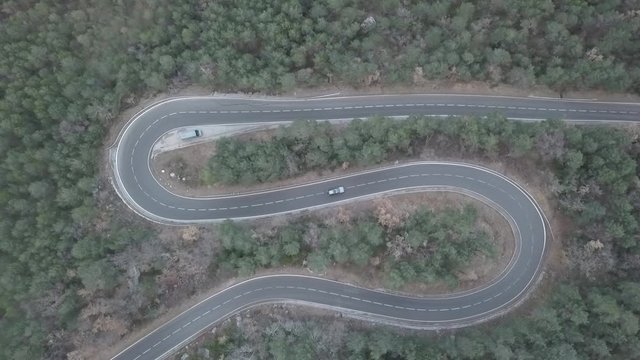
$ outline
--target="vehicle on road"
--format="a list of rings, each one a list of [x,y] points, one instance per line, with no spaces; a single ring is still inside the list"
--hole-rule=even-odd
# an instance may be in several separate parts
[[[180,131],[179,130],[178,135],[181,140],[187,140],[195,138],[202,136],[202,131],[198,129],[184,129]]]
[[[328,195],[332,195],[341,194],[345,192],[345,190],[343,186],[338,187],[334,188],[333,188],[327,191]]]

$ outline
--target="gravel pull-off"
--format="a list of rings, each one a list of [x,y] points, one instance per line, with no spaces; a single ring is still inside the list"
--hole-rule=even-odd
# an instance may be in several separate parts
[[[192,128],[181,128],[170,131],[164,134],[154,145],[152,152],[152,157],[164,152],[178,149],[193,145],[205,143],[221,137],[237,135],[246,132],[274,128],[278,126],[274,124],[261,125],[249,124],[238,124],[236,125],[208,125],[196,127],[203,133],[200,137],[186,140],[180,139],[178,135],[179,131],[187,130]]]

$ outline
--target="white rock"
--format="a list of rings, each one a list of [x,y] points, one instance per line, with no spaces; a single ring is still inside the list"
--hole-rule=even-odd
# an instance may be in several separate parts
[[[363,30],[367,31],[374,27],[376,23],[376,21],[374,17],[373,16],[369,16],[360,24],[362,25],[360,25]]]

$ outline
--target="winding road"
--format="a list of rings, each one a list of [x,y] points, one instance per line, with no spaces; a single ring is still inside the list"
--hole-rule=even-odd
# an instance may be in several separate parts
[[[300,119],[333,120],[383,115],[387,116],[484,114],[498,110],[513,119],[538,120],[554,117],[583,122],[606,122],[637,121],[640,108],[638,104],[508,97],[464,95],[382,95],[307,99],[269,99],[214,97],[194,97],[170,99],[151,105],[134,116],[121,132],[111,151],[114,185],[120,196],[132,210],[152,221],[173,224],[209,222],[227,219],[246,219],[307,210],[373,196],[386,192],[440,190],[461,192],[485,202],[500,212],[510,223],[516,239],[515,252],[508,265],[497,278],[480,288],[450,295],[415,298],[366,289],[347,284],[309,276],[279,275],[252,278],[213,295],[156,329],[115,356],[119,360],[160,359],[168,356],[214,324],[243,309],[260,304],[279,302],[297,303],[333,309],[350,316],[414,328],[431,329],[467,326],[499,315],[524,299],[539,277],[547,239],[547,230],[544,216],[533,198],[519,185],[495,171],[463,163],[427,162],[404,164],[277,190],[233,196],[190,198],[171,193],[156,180],[150,168],[151,151],[155,143],[164,134],[179,127],[215,124],[285,122]],[[338,196],[327,196],[326,189],[344,185],[346,192]]]

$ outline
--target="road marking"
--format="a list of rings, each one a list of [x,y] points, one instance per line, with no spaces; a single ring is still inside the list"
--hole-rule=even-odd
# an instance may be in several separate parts
[[[406,105],[398,104],[393,105],[384,105],[384,107],[408,107],[414,104],[404,104]],[[447,103],[446,106],[449,107],[454,106],[458,106],[462,107],[466,105]],[[162,203],[156,199],[151,197],[145,191],[145,194],[151,198],[156,202],[161,203],[161,205],[165,206],[167,205]],[[365,302],[367,300],[350,296],[352,299]],[[222,111],[219,113],[238,113],[238,111]],[[434,104],[419,104],[419,106],[434,106]],[[604,111],[614,114],[619,112],[611,110],[609,111]],[[390,180],[394,180],[397,178],[389,178],[379,182]],[[343,109],[348,107],[336,107],[332,109]],[[213,114],[218,113],[217,111],[211,111],[207,113]],[[446,311],[450,309],[439,309],[436,311]],[[505,106],[492,106],[499,108],[505,108]],[[206,209],[198,208],[197,211],[203,211]],[[191,113],[191,111],[187,112],[183,111],[179,114],[187,113]],[[250,205],[253,207],[263,205],[262,203],[258,205]],[[310,289],[310,288],[306,290],[312,291],[316,291],[316,289]],[[402,177],[398,177],[397,179],[407,178],[407,176]],[[242,206],[239,208],[246,208],[250,206]],[[426,311],[423,309],[417,309],[417,311]],[[443,176],[452,176],[454,175],[446,174]],[[506,193],[506,191],[502,189],[498,189],[503,192]],[[343,294],[340,294],[341,297],[347,297]],[[561,109],[558,111],[566,111],[566,109]],[[422,174],[422,176],[431,176],[426,174]],[[469,107],[477,107],[473,105],[469,105]],[[281,110],[275,110],[272,112],[278,112]],[[283,199],[275,202],[283,202]],[[155,123],[160,119],[157,119],[153,122]],[[528,264],[532,262],[529,258]],[[283,110],[284,113],[290,110]],[[226,210],[228,208],[220,208],[221,210],[224,209]],[[326,110],[328,108],[322,108],[322,110]],[[302,111],[309,111],[309,109],[306,109]],[[169,115],[175,115],[177,113],[173,113]],[[456,175],[456,177],[461,177],[463,176]],[[314,196],[312,195],[308,195],[305,197]],[[507,107],[512,109],[516,107],[514,107]],[[133,162],[133,158],[131,158],[130,161]],[[472,179],[473,178],[464,177],[468,179]],[[187,209],[193,211],[196,209]],[[389,306],[389,304],[384,304],[385,306]],[[495,188],[495,185],[491,185],[491,186]],[[294,199],[289,199],[286,201],[293,200]],[[521,206],[521,202],[517,205]],[[185,210],[183,207],[179,209]],[[337,295],[336,293],[332,293],[333,295]],[[469,307],[472,305],[464,305]],[[438,104],[439,106],[444,105],[442,104]],[[407,309],[414,309],[412,308],[404,308]],[[304,289],[306,288],[296,287],[299,288]],[[229,302],[228,299],[225,304]],[[399,308],[403,307],[393,306]],[[382,106],[378,105],[377,108]],[[216,308],[220,307],[219,304]],[[241,111],[245,113],[245,110]],[[164,115],[164,117],[168,116],[168,115]],[[271,204],[270,202],[265,204]],[[494,295],[495,297],[500,295]],[[271,112],[269,111],[263,111],[266,112]],[[320,194],[325,194],[323,193],[317,193]],[[450,308],[453,309],[458,309],[456,308]],[[623,113],[622,111],[618,113]],[[531,227],[531,224],[528,225]],[[137,177],[135,180],[137,181]],[[195,113],[195,111],[192,112]],[[134,174],[135,177],[135,171]],[[140,186],[140,184],[137,185]],[[365,107],[367,106],[362,106]],[[359,108],[361,107],[356,107]],[[552,109],[555,110],[557,109]],[[417,176],[419,175],[414,175]],[[238,207],[233,207],[236,208]],[[513,198],[513,197],[509,194]]]

